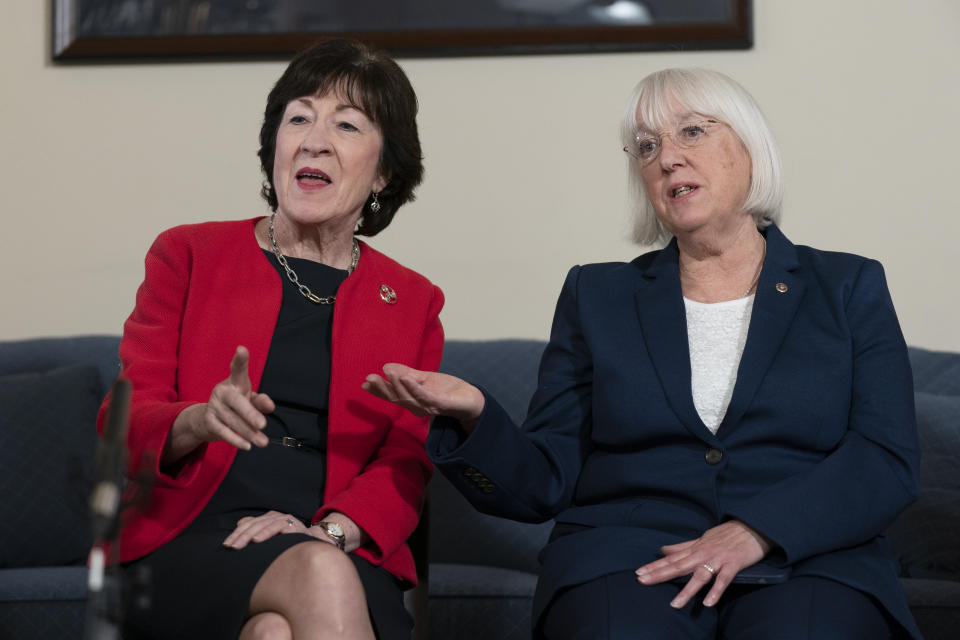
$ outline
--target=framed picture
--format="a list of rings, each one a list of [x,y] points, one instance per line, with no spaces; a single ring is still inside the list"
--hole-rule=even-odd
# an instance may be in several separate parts
[[[402,57],[603,52],[610,51],[689,50],[745,48],[752,47],[752,8],[750,0],[53,0],[53,59],[59,61],[109,59],[178,58],[284,58],[324,35],[354,37]]]

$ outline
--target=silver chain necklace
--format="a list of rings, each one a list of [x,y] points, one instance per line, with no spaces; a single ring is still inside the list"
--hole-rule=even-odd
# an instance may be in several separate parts
[[[274,226],[275,211],[269,217],[268,233],[273,252],[278,262],[283,268],[288,278],[298,289],[303,296],[315,304],[325,304],[329,305],[334,304],[337,296],[320,297],[316,295],[304,284],[300,282],[297,274],[289,265],[286,258],[282,253],[275,239]],[[359,244],[355,236],[353,240],[351,265],[347,268],[348,276],[356,269],[360,256],[360,251]]]

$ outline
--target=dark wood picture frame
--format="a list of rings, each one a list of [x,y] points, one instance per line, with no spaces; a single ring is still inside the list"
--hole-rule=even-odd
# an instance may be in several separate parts
[[[494,22],[518,14],[501,8],[504,4],[552,1],[562,5],[566,0],[356,0],[262,0],[244,3],[234,0],[233,8],[224,9],[227,0],[172,0],[142,4],[153,7],[151,15],[134,16],[140,23],[131,19],[129,8],[137,4],[115,0],[53,0],[52,60],[59,62],[153,59],[262,59],[285,58],[324,35],[352,37],[385,49],[400,57],[445,56],[724,49],[746,49],[752,47],[752,0],[580,0],[593,14],[581,9],[549,24],[533,24],[536,20],[503,26]],[[289,30],[285,27],[264,28],[268,20],[258,21],[253,15],[229,24],[216,24],[210,20],[211,6],[221,6],[220,15],[255,10],[292,13],[294,7],[319,14],[319,7],[330,9],[326,15],[341,17],[343,11],[355,15],[340,28]],[[612,5],[648,10],[647,24],[619,24],[593,18],[598,10],[612,11]],[[435,26],[446,6],[465,21],[450,27]],[[415,23],[398,24],[414,13],[428,16],[435,24],[427,29]],[[197,11],[206,8],[205,20],[197,20]],[[491,21],[476,27],[462,25],[483,23],[486,17]],[[477,11],[488,11],[475,22]],[[128,11],[121,20],[121,5]],[[404,13],[404,3],[413,9]],[[422,7],[431,6],[428,15]]]

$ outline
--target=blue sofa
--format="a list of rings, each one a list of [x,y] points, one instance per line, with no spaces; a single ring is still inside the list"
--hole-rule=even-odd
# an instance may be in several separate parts
[[[117,373],[117,336],[80,336],[0,342],[0,479],[5,493],[0,505],[0,640],[81,639],[86,608],[86,571],[82,564],[90,544],[85,503],[89,482],[96,408]],[[529,609],[538,570],[537,553],[549,535],[550,526],[515,523],[477,513],[439,473],[430,485],[428,506],[418,537],[428,600],[426,625],[418,618],[419,638],[470,640],[512,640],[530,637]],[[911,608],[927,640],[954,639],[960,626],[960,413],[960,354],[910,349],[917,394],[917,414],[924,457],[920,472],[921,498],[900,516],[889,531]],[[519,422],[535,385],[542,341],[500,340],[496,341],[448,341],[441,369],[472,380],[490,390]]]

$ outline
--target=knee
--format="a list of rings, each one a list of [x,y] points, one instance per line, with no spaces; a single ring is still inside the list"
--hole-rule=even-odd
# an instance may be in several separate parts
[[[264,612],[252,616],[244,625],[238,640],[292,640],[292,631],[290,625],[285,617],[277,613],[271,612]]]
[[[355,566],[349,556],[332,545],[320,542],[311,542],[297,545],[288,550],[284,555],[294,569],[295,575],[304,582],[323,584],[328,584],[341,582],[360,582]]]
[[[275,612],[281,614],[289,624],[292,637],[327,637],[316,630],[321,629],[331,637],[372,638],[364,589],[356,569],[350,557],[335,547],[319,541],[310,541],[298,544],[286,550],[270,565],[255,587],[250,602],[250,612]]]
[[[317,614],[328,616],[349,607],[356,602],[365,603],[364,589],[356,569],[350,557],[332,545],[320,542],[308,542],[292,547],[278,559],[275,575],[286,583],[285,588],[290,591],[288,597],[300,607],[313,611]]]

